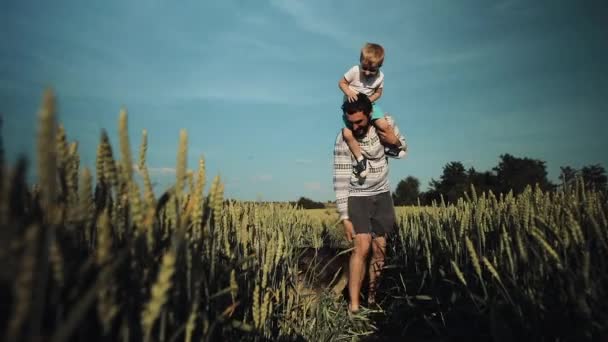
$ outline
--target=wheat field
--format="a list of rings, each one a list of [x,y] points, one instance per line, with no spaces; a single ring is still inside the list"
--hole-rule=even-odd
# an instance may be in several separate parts
[[[182,130],[176,155],[176,176],[174,185],[157,198],[146,166],[147,133],[144,129],[136,158],[129,143],[126,109],[119,112],[119,146],[115,151],[106,133],[101,132],[94,171],[81,166],[77,142],[71,140],[56,119],[54,94],[45,92],[39,114],[35,184],[26,183],[26,161],[6,166],[2,152],[0,175],[0,245],[2,313],[2,333],[5,341],[70,341],[86,339],[106,341],[306,340],[314,341],[373,340],[418,336],[428,338],[470,338],[490,340],[597,340],[607,336],[608,248],[608,207],[606,194],[585,189],[581,182],[556,192],[545,192],[530,186],[520,195],[470,192],[455,204],[438,203],[430,207],[397,208],[397,231],[389,239],[386,267],[378,295],[380,308],[348,316],[345,298],[305,284],[315,284],[316,270],[299,262],[303,252],[329,247],[338,252],[349,248],[334,210],[303,210],[287,204],[244,203],[225,200],[221,177],[208,175],[203,157],[191,172],[187,167],[188,135]]]

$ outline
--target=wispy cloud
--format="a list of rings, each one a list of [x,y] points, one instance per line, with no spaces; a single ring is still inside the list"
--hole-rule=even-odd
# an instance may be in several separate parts
[[[448,66],[460,64],[473,62],[482,58],[487,55],[489,51],[486,49],[481,48],[477,49],[471,49],[449,53],[444,53],[432,55],[424,59],[420,59],[416,64],[420,66],[429,66],[446,65]]]
[[[304,183],[304,187],[306,190],[313,191],[320,191],[322,187],[320,182],[316,181],[311,181],[313,182],[308,182]]]
[[[313,160],[309,159],[301,158],[299,158],[295,160],[295,163],[298,164],[302,165],[311,164],[313,163]]]
[[[230,178],[225,180],[224,185],[227,187],[237,186],[241,184],[241,182],[240,178]]]
[[[148,167],[147,169],[149,174],[152,176],[155,175],[172,175],[176,174],[176,169],[173,167]],[[137,173],[139,176],[143,175],[142,172],[137,164],[133,164],[133,171]],[[192,170],[188,170],[189,173]]]
[[[334,18],[326,18],[326,12],[327,3],[323,1],[283,0],[271,0],[271,4],[287,15],[293,18],[296,24],[305,31],[320,35],[326,38],[334,40],[338,43],[348,46],[352,46],[353,40],[353,29],[352,25],[342,25],[343,22]]]
[[[249,51],[249,54],[259,54],[261,59],[267,60],[269,55],[273,56],[273,62],[277,62],[281,61],[286,62],[294,62],[301,61],[304,57],[293,52],[293,50],[283,45],[278,44],[265,39],[261,39],[258,35],[249,34],[245,32],[230,31],[232,32],[223,32],[214,37],[221,44],[232,46],[237,46],[245,48]]]
[[[260,174],[252,177],[251,180],[254,182],[268,182],[272,181],[273,177],[271,174]]]
[[[200,99],[217,100],[224,100],[238,102],[268,104],[288,104],[292,106],[303,103],[309,105],[318,104],[322,102],[321,98],[310,95],[305,95],[300,92],[295,92],[285,87],[278,86],[269,82],[259,82],[254,88],[237,81],[223,80],[221,84],[213,86],[206,84],[197,84],[185,85],[174,91],[166,93],[169,97],[178,100]]]

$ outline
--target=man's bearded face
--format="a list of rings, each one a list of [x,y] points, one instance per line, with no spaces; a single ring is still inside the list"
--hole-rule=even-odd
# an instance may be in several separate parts
[[[364,113],[364,112],[361,111],[350,114],[345,113],[346,120],[350,123],[349,127],[352,131],[354,136],[358,138],[364,137],[369,129],[369,116]]]

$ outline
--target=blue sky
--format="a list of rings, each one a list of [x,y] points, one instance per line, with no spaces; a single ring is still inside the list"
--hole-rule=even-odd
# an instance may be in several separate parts
[[[482,171],[497,165],[501,153],[546,160],[550,178],[557,181],[560,166],[580,167],[598,162],[608,168],[608,83],[607,6],[603,1],[519,0],[473,1],[330,1],[326,0],[252,1],[26,1],[4,0],[0,5],[0,112],[4,117],[3,137],[8,159],[13,162],[20,153],[33,157],[36,113],[44,86],[51,85],[58,95],[59,117],[71,140],[78,140],[82,164],[92,169],[101,128],[107,129],[117,154],[117,123],[120,106],[125,105],[129,113],[129,134],[136,154],[142,128],[149,130],[148,165],[159,190],[173,183],[179,130],[185,127],[189,136],[188,167],[196,169],[199,156],[204,156],[209,176],[220,174],[226,185],[226,196],[239,199],[294,200],[301,196],[323,201],[335,199],[332,187],[332,144],[341,126],[339,107],[342,96],[336,84],[346,70],[358,62],[359,49],[367,40],[385,45],[385,92],[378,103],[395,117],[411,148],[407,160],[391,162],[391,185],[410,175],[420,178],[423,191],[432,177],[438,179],[445,164],[456,160]]]

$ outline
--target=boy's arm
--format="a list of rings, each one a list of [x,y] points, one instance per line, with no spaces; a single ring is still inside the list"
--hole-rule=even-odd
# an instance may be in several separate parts
[[[357,99],[357,92],[349,88],[349,82],[344,77],[340,79],[339,83],[339,87],[346,96],[350,102]]]
[[[339,87],[346,96],[349,102],[356,101],[358,93],[350,88],[349,85],[357,76],[358,72],[358,66],[353,66],[347,71],[339,81]]]
[[[379,80],[380,82],[374,92],[369,98],[372,103],[376,101],[382,96],[384,84],[384,75],[380,70]]]
[[[372,103],[378,100],[382,95],[383,88],[379,87],[381,88],[377,88],[375,92],[370,96],[369,95],[369,99]]]
[[[334,148],[333,177],[333,185],[336,196],[336,201],[337,207],[341,221],[349,218],[348,213],[348,197],[349,193],[348,189],[352,172],[351,154],[346,143],[343,138],[341,131],[337,137]]]

